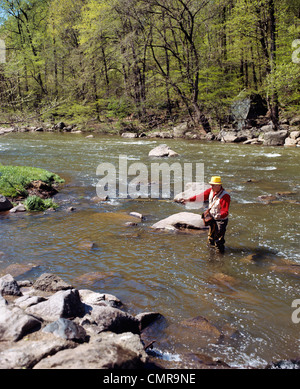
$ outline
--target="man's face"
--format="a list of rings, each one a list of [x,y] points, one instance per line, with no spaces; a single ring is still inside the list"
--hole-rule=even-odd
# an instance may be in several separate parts
[[[220,191],[222,186],[220,185],[216,185],[212,184],[211,187],[213,191],[213,192],[218,193]]]

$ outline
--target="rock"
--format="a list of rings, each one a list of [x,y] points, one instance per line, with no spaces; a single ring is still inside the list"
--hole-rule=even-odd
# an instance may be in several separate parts
[[[81,300],[84,304],[89,305],[97,305],[104,306],[119,307],[123,304],[122,303],[116,296],[110,294],[104,293],[99,293],[86,289],[80,289],[79,292]]]
[[[49,273],[44,273],[35,281],[34,286],[34,288],[39,290],[51,292],[56,292],[62,290],[72,289],[73,287],[72,286],[68,284],[59,277],[53,274]]]
[[[248,145],[246,144],[257,145],[263,143],[263,140],[261,140],[258,138],[252,138],[254,139],[249,139],[246,141],[242,143],[244,144]]]
[[[40,336],[41,339],[34,341],[25,340],[21,340],[16,344],[1,352],[0,353],[0,359],[1,369],[31,369],[39,362],[44,358],[46,358],[63,350],[67,348],[73,348],[78,345],[75,343],[56,338],[49,334],[45,334],[42,336]]]
[[[36,296],[25,295],[15,300],[14,304],[24,310],[29,307],[31,306],[39,303],[46,300],[44,297]]]
[[[160,138],[165,139],[171,139],[175,136],[170,132],[164,131],[162,132],[160,132]]]
[[[300,125],[300,117],[296,117],[294,118],[290,121],[290,125],[292,126],[296,126]]]
[[[16,277],[24,274],[39,266],[40,265],[34,264],[30,264],[32,263],[26,264],[22,264],[14,263],[16,264],[12,264],[5,268],[3,272],[5,274],[9,274],[13,277]],[[19,283],[18,284],[20,287]]]
[[[285,140],[288,136],[288,131],[274,131],[270,132],[266,132],[264,136],[264,143],[262,143],[266,146],[280,146],[284,145],[285,141]]]
[[[89,139],[90,138],[94,138],[94,135],[89,135],[85,137]]]
[[[140,219],[141,220],[145,219],[144,218],[143,215],[137,212],[130,212],[130,216],[132,216]]]
[[[3,212],[8,211],[13,208],[13,207],[12,203],[5,197],[6,196],[0,195],[0,212]]]
[[[229,132],[221,131],[219,135],[221,139],[221,142],[228,143],[239,143],[243,142],[247,140],[247,136],[241,135],[235,132]]]
[[[300,137],[300,131],[292,131],[290,134],[290,138],[295,140]]]
[[[289,369],[287,370],[296,369],[300,369],[300,358],[296,358],[298,359],[284,360],[282,360],[277,362],[273,362],[269,364],[264,368],[266,369]]]
[[[91,285],[99,281],[101,281],[109,278],[114,276],[114,273],[112,272],[89,272],[91,273],[86,273],[77,277],[76,278],[75,280],[76,284],[83,285]]]
[[[185,320],[180,323],[184,326],[192,327],[195,331],[200,332],[201,334],[206,336],[215,342],[218,342],[223,335],[221,331],[204,317],[200,316],[197,316],[197,317]]]
[[[178,156],[178,154],[174,151],[170,149],[170,147],[164,144],[158,146],[149,152],[148,156],[153,157],[163,157]]]
[[[145,352],[139,336],[131,333],[116,334],[112,333],[100,334],[94,341],[80,345],[73,350],[64,350],[59,352],[52,356],[45,358],[35,365],[33,369],[120,369],[134,369],[143,368],[148,358]]]
[[[0,308],[0,341],[17,341],[23,337],[30,332],[40,329],[41,325],[41,321],[34,317],[23,312],[23,310],[17,307],[13,307],[2,305]]]
[[[81,343],[85,341],[87,336],[85,329],[81,326],[74,322],[68,319],[63,318],[59,318],[58,320],[49,324],[45,327],[44,327],[42,331],[52,333],[56,336],[67,340],[70,340]]]
[[[204,354],[197,353],[195,354],[188,354],[189,360],[195,364],[196,364],[195,368],[198,369],[231,369],[231,367],[227,364],[221,360],[217,358],[212,358],[211,356]]]
[[[205,226],[200,214],[198,214],[187,212],[181,212],[170,216],[154,224],[151,228],[157,229],[168,230],[192,229],[200,230],[201,229],[206,229],[207,227]]]
[[[4,306],[9,304],[8,303],[4,298],[0,292],[0,306]]]
[[[173,134],[174,138],[182,138],[188,130],[188,124],[189,123],[185,122],[173,128]]]
[[[5,295],[9,295],[18,296],[22,295],[22,294],[19,287],[17,283],[14,279],[10,274],[8,274],[0,278],[0,294]]]
[[[23,206],[25,205],[19,204],[16,206],[11,209],[10,208],[10,213],[23,212],[27,211],[25,210],[27,209]]]
[[[95,246],[94,242],[87,240],[83,240],[85,241],[80,242],[78,246],[78,249],[83,250],[88,250],[88,251],[93,249]]]
[[[234,290],[234,288],[238,282],[234,277],[227,275],[223,273],[217,273],[213,275],[212,274],[211,280],[219,285],[224,286],[232,290]]]
[[[59,130],[63,130],[66,126],[64,122],[60,122],[54,127]]]
[[[264,195],[258,196],[258,200],[263,202],[265,203],[269,203],[269,202],[277,200],[277,196],[276,195],[268,194],[266,195]]]
[[[85,311],[85,305],[81,302],[78,290],[74,289],[65,290],[59,291],[52,295],[47,301],[41,302],[26,309],[25,312],[32,315],[39,317],[46,321],[54,321],[60,318],[71,318],[79,316],[80,317],[84,315]]]
[[[274,131],[274,127],[273,124],[267,124],[269,125],[265,125],[260,128],[260,131],[264,133],[272,132]]]
[[[289,265],[274,265],[270,267],[270,270],[275,272],[289,275],[293,275],[299,277],[300,275],[300,265],[295,264],[291,264]]]
[[[288,136],[285,140],[284,146],[291,147],[296,147],[297,143],[298,143],[297,139],[293,139],[289,137]]]
[[[159,313],[155,312],[144,312],[146,313],[141,313],[135,316],[135,318],[139,321],[139,325],[140,331],[141,331],[151,324],[155,321],[161,318],[163,316]]]
[[[243,90],[237,97],[235,101],[231,106],[231,113],[234,123],[238,129],[241,129],[248,124],[248,122],[252,120],[256,120],[258,117],[266,115],[267,111],[267,104],[265,100],[258,94],[253,94],[246,96]]]
[[[136,138],[138,137],[137,133],[127,132],[123,132],[121,136],[124,138]]]
[[[95,306],[97,305],[91,307],[90,312],[84,316],[81,322],[82,325],[90,325],[95,326],[94,331],[98,333],[105,331],[111,331],[116,333],[129,332],[127,331],[137,334],[140,332],[139,327],[139,320],[133,316],[116,308],[114,308],[107,306]]]

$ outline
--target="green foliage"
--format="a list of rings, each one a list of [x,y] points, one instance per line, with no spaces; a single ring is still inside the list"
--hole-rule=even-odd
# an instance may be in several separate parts
[[[0,194],[8,197],[15,198],[19,196],[25,197],[27,193],[26,189],[32,181],[40,180],[50,185],[54,183],[62,183],[65,181],[59,177],[59,176],[48,171],[43,169],[23,166],[5,166],[0,164]]]
[[[195,117],[199,112],[214,120],[222,121],[228,110],[231,100],[243,90],[259,92],[270,101],[272,94],[277,93],[280,106],[299,113],[299,64],[293,64],[291,60],[293,40],[299,39],[300,27],[299,0],[274,0],[276,29],[276,48],[272,47],[270,0],[221,0],[215,1],[159,0],[31,0],[9,1],[0,0],[3,17],[0,27],[0,39],[4,39],[8,49],[6,64],[0,64],[0,109],[8,114],[24,116],[24,112],[44,112],[42,119],[64,118],[72,123],[82,123],[90,119],[113,118],[121,120],[133,113],[142,119],[147,112],[156,112],[167,117],[178,112]],[[49,108],[52,102],[56,103],[54,108]],[[176,108],[171,104],[176,101]]]
[[[24,205],[27,211],[42,211],[46,210],[50,208],[56,208],[59,206],[51,199],[41,199],[40,197],[36,196],[30,196],[26,198],[24,202]]]

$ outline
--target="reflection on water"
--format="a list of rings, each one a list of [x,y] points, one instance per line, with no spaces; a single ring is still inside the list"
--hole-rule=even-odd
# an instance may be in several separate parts
[[[299,351],[299,326],[291,322],[292,301],[300,297],[299,279],[297,274],[276,271],[276,266],[300,263],[299,244],[299,149],[262,147],[178,140],[129,140],[112,137],[98,137],[87,139],[80,135],[66,134],[13,134],[0,138],[0,162],[4,164],[27,165],[44,168],[59,174],[66,179],[66,184],[56,198],[61,208],[41,214],[13,214],[0,216],[1,230],[0,269],[3,273],[9,265],[33,263],[37,266],[21,277],[34,279],[44,272],[53,272],[77,287],[86,287],[116,295],[132,313],[155,311],[163,313],[165,320],[159,331],[147,334],[150,340],[155,339],[155,352],[168,354],[170,360],[185,360],[187,354],[206,354],[220,359],[232,366],[249,366],[262,367],[272,360],[296,357]],[[206,233],[192,234],[156,231],[149,228],[157,221],[185,209],[183,205],[157,199],[113,199],[107,202],[94,201],[97,181],[96,168],[102,162],[118,163],[119,155],[128,155],[128,163],[139,161],[150,167],[149,151],[160,143],[166,143],[181,156],[175,159],[181,163],[205,163],[205,180],[219,173],[232,197],[231,215],[226,238],[226,252],[222,257],[206,246]],[[195,328],[182,325],[185,321],[199,316],[204,317],[226,336],[218,340],[200,336]],[[268,204],[258,200],[259,195],[283,193],[277,200]],[[143,214],[146,218],[141,221],[128,215],[133,211]],[[138,222],[136,227],[125,226],[128,221]],[[77,208],[74,212],[67,211],[70,206]],[[191,212],[200,212],[195,209],[186,209]]]

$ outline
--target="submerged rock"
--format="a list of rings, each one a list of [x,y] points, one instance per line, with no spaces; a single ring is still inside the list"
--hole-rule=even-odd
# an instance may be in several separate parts
[[[196,332],[206,336],[215,342],[218,342],[223,335],[221,331],[214,325],[208,321],[205,317],[201,316],[198,316],[193,318],[185,320],[180,323],[184,326],[192,327],[195,331]]]

